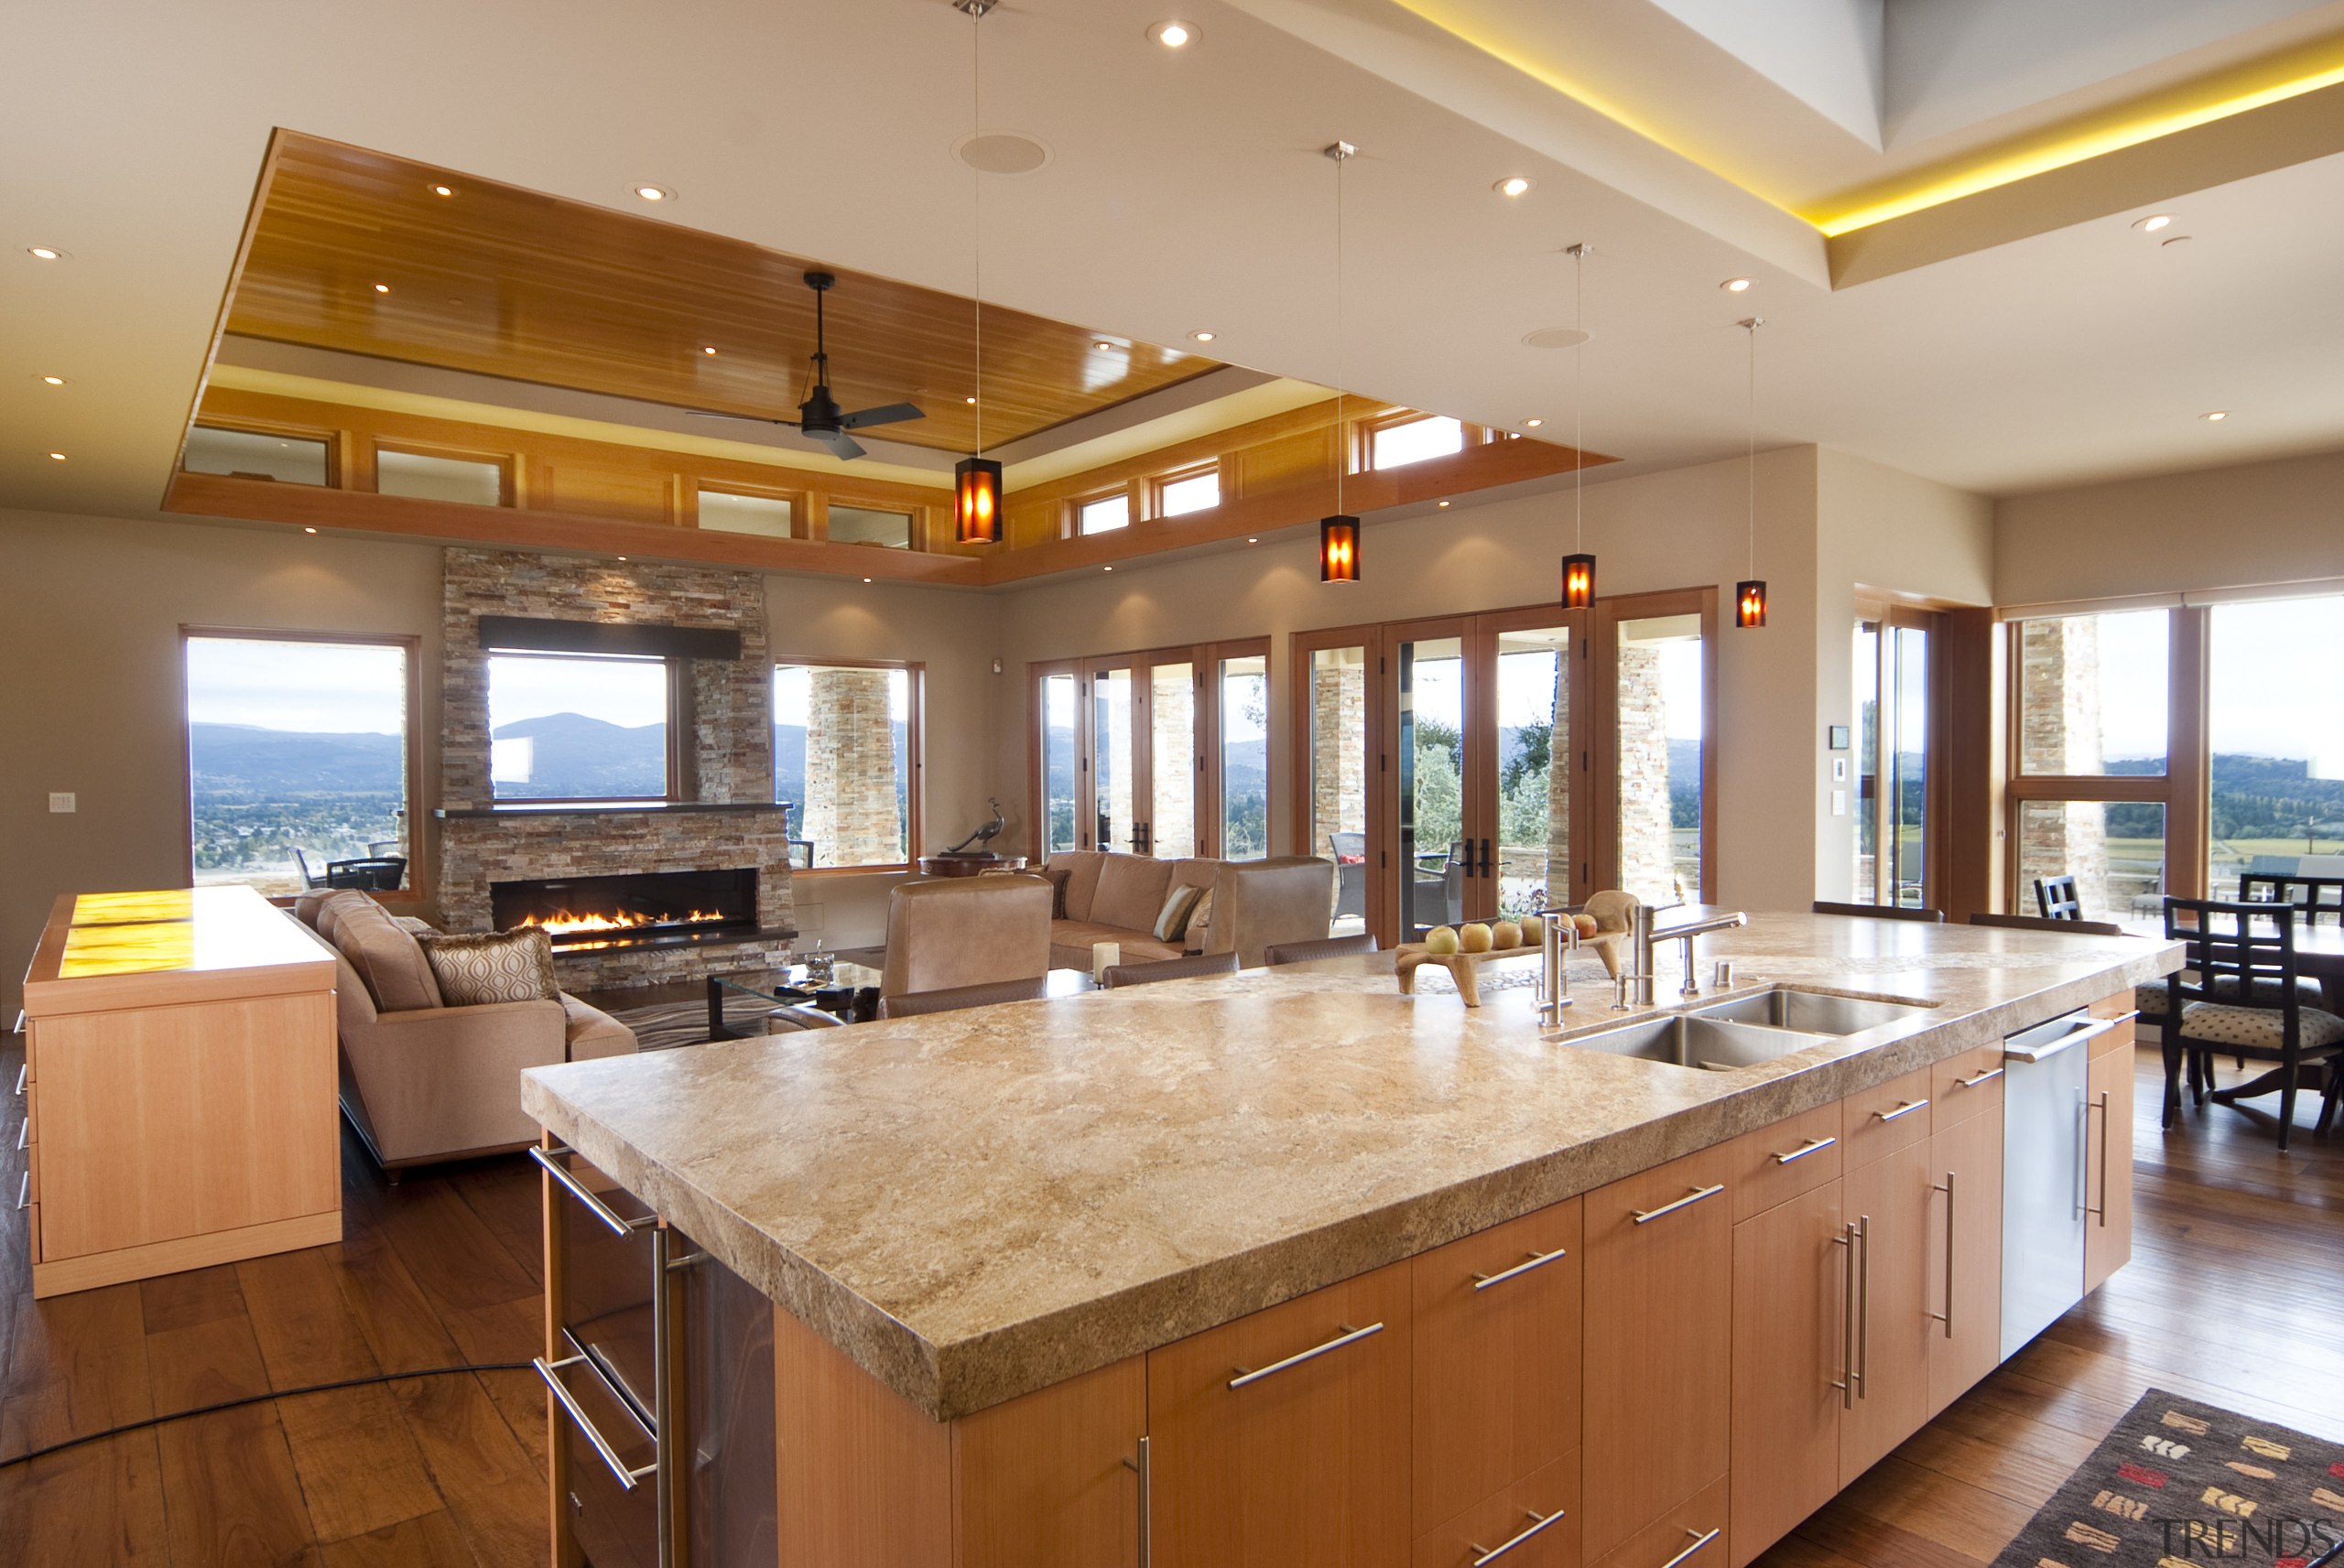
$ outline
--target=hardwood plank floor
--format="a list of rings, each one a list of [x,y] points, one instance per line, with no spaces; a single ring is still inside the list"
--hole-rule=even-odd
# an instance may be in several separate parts
[[[2101,1290],[1758,1561],[1763,1568],[1969,1568],[1990,1560],[2146,1388],[2157,1386],[2344,1440],[2344,1351],[2334,1339],[2332,1303],[2344,1297],[2344,1138],[2312,1139],[2305,1106],[2294,1150],[2277,1153],[2268,1115],[2208,1107],[2169,1138],[2155,1126],[2162,1069],[2153,1050],[2138,1058],[2135,1259]],[[540,1312],[536,1175],[517,1158],[417,1173],[391,1187],[348,1136],[344,1141],[345,1237],[342,1244],[33,1303],[21,1217],[0,1214],[0,1456],[155,1414],[321,1382],[473,1362],[524,1360],[536,1352]],[[268,1563],[519,1568],[545,1562],[545,1398],[527,1371],[426,1378],[277,1400],[128,1433],[0,1471],[0,1567]],[[13,1075],[19,1043],[0,1036],[0,1077]],[[14,1180],[23,1157],[0,1153],[0,1180]]]

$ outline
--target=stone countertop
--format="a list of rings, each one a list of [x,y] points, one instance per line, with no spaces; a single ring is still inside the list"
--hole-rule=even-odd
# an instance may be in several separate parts
[[[1778,983],[1931,1004],[1905,1019],[1742,1070],[1709,1072],[1569,1047],[1572,1036],[1625,1021],[1591,961],[1572,966],[1579,1000],[1561,1031],[1538,1027],[1533,989],[1489,975],[1479,1011],[1427,974],[1414,997],[1399,995],[1385,955],[531,1069],[522,1076],[523,1106],[544,1126],[911,1402],[939,1420],[960,1416],[1392,1262],[1948,1057],[2178,968],[2180,947],[2158,941],[1798,914],[1764,914],[1699,942],[1701,966],[1734,958],[1737,994]],[[1660,962],[1664,1001],[1674,1003],[1673,944]]]

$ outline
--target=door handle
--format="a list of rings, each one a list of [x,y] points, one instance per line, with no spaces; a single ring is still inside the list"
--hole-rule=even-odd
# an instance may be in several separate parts
[[[1917,1101],[1904,1101],[1892,1110],[1874,1112],[1875,1117],[1883,1123],[1893,1123],[1912,1113],[1926,1108],[1930,1102],[1926,1098]]]
[[[602,1373],[589,1357],[579,1354],[548,1363],[543,1357],[533,1357],[532,1366],[581,1433],[587,1440],[624,1490],[633,1490],[645,1477],[657,1474],[657,1463],[629,1468],[614,1448],[595,1425],[559,1373],[571,1366],[583,1366],[600,1379]],[[612,1390],[612,1397],[624,1405],[624,1398]]]
[[[648,1215],[631,1221],[620,1216],[553,1157],[575,1152],[565,1147],[549,1151],[532,1146],[526,1152],[600,1221],[620,1237],[624,1238],[634,1231],[656,1224],[656,1217]]]
[[[1480,841],[1480,875],[1486,880],[1492,875],[1492,840],[1484,836]]]
[[[2105,1229],[2108,1224],[2108,1211],[2110,1145],[2112,1141],[2112,1129],[2110,1121],[2111,1108],[2111,1093],[2103,1092],[2099,1098],[2098,1108],[2101,1116],[2101,1137],[2099,1160],[2100,1204],[2096,1208],[2089,1201],[2089,1191],[2084,1213],[2098,1217],[2099,1227]],[[2089,1113],[2092,1107],[2087,1102],[2087,1134],[2089,1130]]]
[[[1654,1209],[1632,1211],[1633,1223],[1640,1226],[1685,1208],[1724,1191],[1722,1184],[1694,1189],[1680,1198]]]
[[[1858,1397],[1869,1399],[1869,1348],[1870,1217],[1862,1215],[1855,1225],[1858,1257],[1858,1309],[1855,1361],[1852,1376]]]
[[[1954,1292],[1954,1271],[1956,1260],[1955,1222],[1955,1193],[1956,1173],[1948,1170],[1944,1184],[1932,1185],[1932,1192],[1943,1192],[1947,1198],[1946,1242],[1944,1254],[1945,1272],[1945,1312],[1930,1314],[1931,1319],[1944,1324],[1944,1336],[1949,1340],[1953,1337],[1954,1322],[1952,1311]]]
[[[1771,1157],[1777,1165],[1786,1165],[1836,1144],[1838,1141],[1837,1137],[1810,1138],[1802,1147],[1788,1152],[1777,1152]]]
[[[1137,1438],[1136,1457],[1123,1459],[1123,1465],[1135,1473],[1138,1528],[1134,1568],[1151,1568],[1152,1549],[1151,1509],[1152,1483],[1150,1441],[1144,1433]]]
[[[1852,1222],[1846,1222],[1832,1241],[1833,1246],[1846,1249],[1842,1260],[1841,1376],[1829,1385],[1842,1394],[1842,1410],[1852,1409],[1855,1387],[1856,1283],[1855,1244],[1856,1227]]]
[[[1568,1255],[1567,1249],[1557,1249],[1549,1252],[1531,1254],[1523,1261],[1492,1274],[1473,1274],[1474,1291],[1480,1292],[1521,1276]]]

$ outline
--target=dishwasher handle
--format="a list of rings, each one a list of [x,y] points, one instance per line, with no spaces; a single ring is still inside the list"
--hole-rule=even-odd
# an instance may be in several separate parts
[[[2139,1017],[2135,1011],[2110,1019],[2093,1019],[2078,1014],[2050,1022],[2009,1037],[2004,1044],[2003,1060],[2031,1065],[2042,1062],[2079,1044],[2097,1037]]]

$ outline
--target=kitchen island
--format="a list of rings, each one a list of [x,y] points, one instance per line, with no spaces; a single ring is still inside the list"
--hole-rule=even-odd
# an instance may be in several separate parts
[[[1784,987],[1875,1000],[1885,1021],[1734,1070],[1708,1071],[1582,1044],[1622,1022],[1588,988],[1560,1031],[1538,1027],[1529,988],[1492,987],[1478,1011],[1428,987],[1400,996],[1384,958],[1272,970],[530,1071],[522,1095],[549,1139],[548,1232],[548,1363],[559,1391],[556,1519],[604,1567],[664,1519],[676,1560],[851,1563],[1465,1562],[1518,1539],[1512,1562],[1662,1568],[1687,1552],[1736,1568],[1997,1363],[2003,1037],[2079,1009],[2112,1019],[2180,957],[2163,942],[1782,914],[1706,942],[1742,972],[1731,999]],[[2100,1119],[2096,1211],[2130,1217],[2114,1100]],[[647,1242],[667,1289],[632,1302],[623,1249]],[[2130,1137],[2129,1023],[2099,1033],[2094,1059],[2122,1060],[2122,1136]]]

